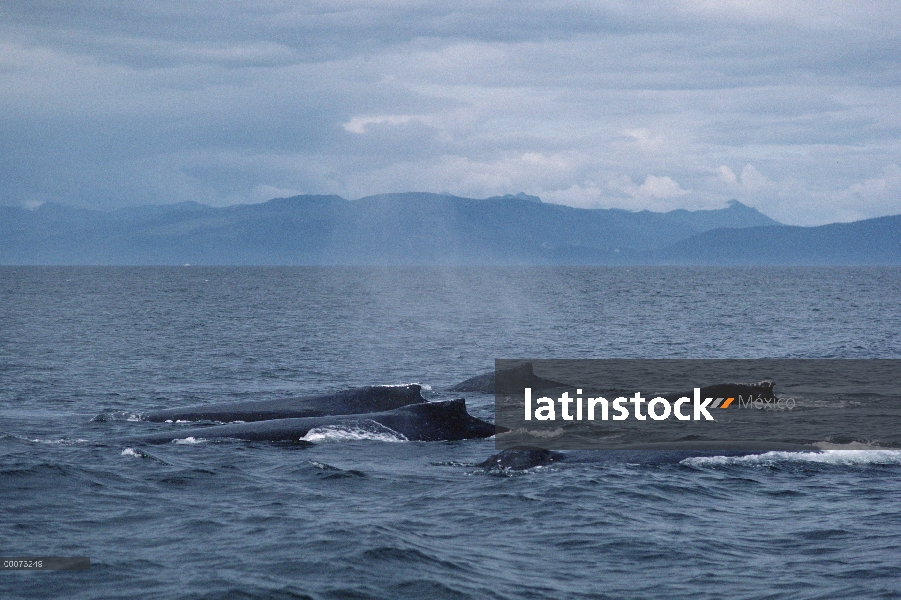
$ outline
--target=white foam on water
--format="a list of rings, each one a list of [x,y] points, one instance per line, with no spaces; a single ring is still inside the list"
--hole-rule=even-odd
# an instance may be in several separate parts
[[[196,438],[192,436],[186,438],[180,439],[176,439],[172,440],[172,443],[177,444],[197,444],[202,443],[208,441],[203,438]]]
[[[88,442],[89,440],[81,438],[73,439],[50,439],[30,438],[22,436],[11,436],[19,439],[34,443],[53,445],[71,445]]]
[[[123,421],[138,422],[142,420],[139,414],[137,414],[125,411],[114,411],[110,412],[104,412],[92,418],[91,421],[105,422],[108,421]]]
[[[859,442],[853,442],[844,444],[832,443],[823,441],[825,442],[818,442],[813,445],[823,450],[884,450],[881,447]]]
[[[427,391],[432,391],[432,386],[416,382],[410,382],[412,383],[396,384],[388,384],[376,386],[376,387],[389,388],[396,388],[407,387],[411,385],[415,385],[420,386],[422,390]]]
[[[534,437],[547,438],[552,438],[557,437],[565,433],[565,431],[562,427],[554,430],[548,431],[533,430],[529,433]]]
[[[129,447],[124,449],[121,453],[121,456],[123,456],[143,458],[144,456],[143,454]]]
[[[404,442],[409,441],[405,436],[385,426],[375,422],[370,422],[354,426],[328,426],[311,429],[300,440],[314,443],[329,442],[341,442],[363,440],[368,440],[384,442]]]
[[[505,435],[526,435],[537,438],[552,438],[557,437],[565,433],[564,428],[559,428],[552,430],[547,430],[549,431],[522,428],[518,428],[505,433]]]
[[[726,465],[749,466],[767,466],[783,463],[814,463],[840,465],[901,465],[901,450],[880,450],[844,449],[842,450],[824,450],[820,452],[799,452],[777,451],[741,456],[692,457],[684,460],[680,463],[692,466],[722,466]]]

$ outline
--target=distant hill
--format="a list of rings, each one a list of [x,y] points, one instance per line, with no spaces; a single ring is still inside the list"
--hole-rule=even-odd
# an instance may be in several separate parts
[[[898,217],[869,227],[870,221],[819,228],[787,227],[736,201],[720,210],[655,212],[608,209],[579,209],[541,202],[539,198],[522,194],[480,199],[425,193],[401,193],[372,196],[352,201],[336,196],[308,195],[276,199],[265,203],[215,208],[195,203],[136,207],[109,212],[80,209],[58,204],[45,204],[34,211],[0,206],[0,264],[221,264],[274,265],[507,264],[766,263],[817,262],[820,255],[824,263],[898,262]],[[846,227],[858,227],[867,241],[862,250],[836,249],[847,237]]]
[[[765,265],[838,265],[901,264],[901,215],[863,220],[851,223],[838,223],[815,227],[775,226],[738,229],[714,229],[686,239],[665,248],[650,252],[645,257],[647,262],[678,264]]]
[[[0,208],[0,264],[499,264],[618,263],[634,259],[642,251],[660,249],[713,228],[769,225],[777,222],[735,201],[726,209],[692,212],[681,210],[664,213],[580,209],[543,203],[537,197],[518,194],[480,200],[428,193],[403,193],[372,196],[351,202],[337,196],[301,196],[277,199],[261,204],[214,208],[195,203],[130,208],[109,212],[84,210],[57,204],[46,204],[33,211],[17,208]]]

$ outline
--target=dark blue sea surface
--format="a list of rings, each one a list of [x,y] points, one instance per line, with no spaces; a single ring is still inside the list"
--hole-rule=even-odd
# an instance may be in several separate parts
[[[901,451],[841,449],[824,452],[561,464],[516,473],[488,472],[474,466],[494,452],[494,441],[410,442],[388,435],[339,430],[319,432],[311,448],[233,441],[137,446],[117,439],[181,425],[143,422],[134,417],[147,410],[193,404],[288,397],[365,385],[422,382],[430,399],[456,398],[447,387],[493,367],[494,358],[901,358],[901,268],[24,268],[0,267],[0,555],[90,556],[90,571],[0,571],[0,598],[901,598]],[[493,397],[467,394],[470,413],[492,420]],[[109,421],[91,420],[100,413],[116,416]]]

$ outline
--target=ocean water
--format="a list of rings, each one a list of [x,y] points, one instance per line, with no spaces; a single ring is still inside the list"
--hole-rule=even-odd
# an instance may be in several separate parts
[[[373,384],[424,383],[430,399],[452,398],[448,386],[492,368],[494,358],[901,358],[901,269],[893,268],[22,268],[0,267],[0,555],[90,556],[90,571],[0,571],[0,598],[901,598],[901,450],[856,450],[565,464],[516,473],[488,472],[474,466],[494,452],[493,440],[434,443],[402,441],[388,432],[318,431],[309,448],[233,441],[130,446],[116,440],[163,427],[134,418],[146,410],[198,403],[277,398]],[[493,397],[467,394],[470,413],[492,420]],[[93,421],[100,412],[117,415],[115,420]]]

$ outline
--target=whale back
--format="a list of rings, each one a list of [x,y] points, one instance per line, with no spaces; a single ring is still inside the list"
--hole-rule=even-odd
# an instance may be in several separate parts
[[[251,422],[276,419],[316,417],[334,415],[362,414],[388,411],[408,405],[427,402],[421,395],[421,386],[416,384],[393,386],[370,386],[350,389],[328,394],[288,399],[217,404],[182,407],[153,411],[142,415],[142,419],[155,422],[176,421],[208,421],[231,422],[238,421]]]
[[[555,452],[540,448],[528,447],[521,447],[504,450],[475,465],[489,470],[524,470],[540,466],[545,466],[564,459],[565,455],[559,452]]]
[[[438,402],[430,402],[406,406],[391,412],[375,416],[374,420],[402,434],[409,439],[425,441],[454,440],[489,437],[495,434],[495,425],[472,416],[467,411],[464,398]]]
[[[756,383],[749,384],[739,383],[727,383],[700,387],[700,393],[701,397],[723,398],[732,397],[755,398],[770,399],[775,397],[775,385],[773,381],[767,380]],[[664,394],[663,397],[672,401],[682,397],[692,397],[694,390],[676,393]]]
[[[565,384],[541,378],[534,374],[532,362],[525,362],[508,369],[504,369],[497,372],[493,371],[476,376],[459,383],[448,389],[454,392],[477,392],[491,394],[500,391],[508,391],[521,390],[526,387],[530,387],[534,389],[547,389],[565,387]]]
[[[259,441],[301,441],[312,429],[344,426],[357,427],[368,422],[374,422],[384,426],[412,441],[447,441],[489,437],[495,434],[495,425],[470,416],[467,412],[464,399],[459,399],[441,402],[425,402],[378,413],[278,419],[241,423],[235,423],[190,429],[175,428],[167,432],[159,432],[130,440],[147,443],[164,443],[190,437],[208,439],[230,438]]]

